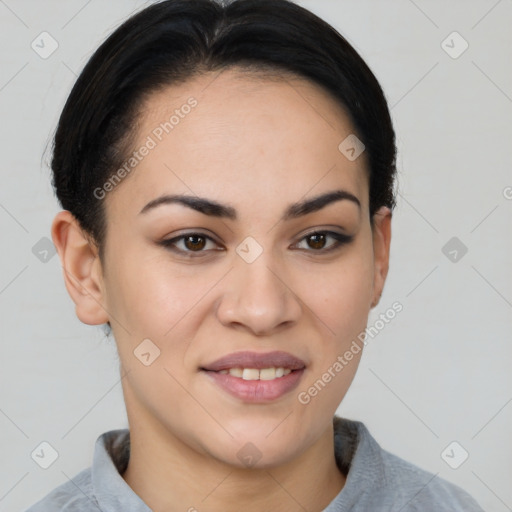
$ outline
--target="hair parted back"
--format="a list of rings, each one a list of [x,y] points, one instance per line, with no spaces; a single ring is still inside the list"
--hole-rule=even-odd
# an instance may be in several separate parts
[[[55,134],[51,166],[53,174],[52,183],[61,206],[73,214],[83,230],[94,239],[102,258],[107,225],[103,201],[92,192],[102,186],[124,161],[142,103],[151,93],[166,87],[183,83],[201,73],[240,66],[258,70],[292,74],[309,80],[331,94],[349,114],[358,137],[364,143],[368,169],[371,217],[382,206],[395,207],[394,182],[396,171],[396,152],[395,135],[385,96],[375,76],[353,47],[330,25],[309,11],[288,0],[166,0],[151,5],[129,18],[102,43],[89,60],[76,81],[62,111]]]

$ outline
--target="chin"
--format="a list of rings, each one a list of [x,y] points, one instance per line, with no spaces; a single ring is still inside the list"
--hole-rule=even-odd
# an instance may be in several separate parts
[[[290,424],[287,429],[281,430],[283,417],[276,421],[264,421],[257,425],[246,425],[247,428],[236,431],[231,430],[234,436],[230,443],[229,451],[235,455],[229,458],[229,464],[242,468],[246,467],[263,469],[280,466],[289,462],[303,451],[303,443],[308,443],[299,432],[297,426]]]

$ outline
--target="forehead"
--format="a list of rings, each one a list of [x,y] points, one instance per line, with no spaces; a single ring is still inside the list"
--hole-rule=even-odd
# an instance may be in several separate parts
[[[365,155],[351,161],[339,149],[340,143],[355,132],[346,110],[319,86],[291,75],[275,76],[231,69],[203,74],[179,85],[163,88],[147,97],[140,111],[132,152],[146,146],[151,148],[130,171],[129,176],[115,191],[113,203],[142,208],[146,202],[165,192],[189,193],[235,203],[243,197],[279,201],[289,203],[307,195],[341,186],[360,198],[363,207],[367,208],[367,175]]]

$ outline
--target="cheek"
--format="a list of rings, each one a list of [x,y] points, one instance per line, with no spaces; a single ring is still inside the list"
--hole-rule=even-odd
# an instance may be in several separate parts
[[[194,350],[193,340],[205,319],[211,311],[211,304],[205,298],[209,290],[218,279],[219,270],[214,268],[199,270],[192,265],[177,266],[164,257],[138,258],[134,251],[129,258],[121,259],[110,274],[106,284],[109,291],[108,310],[121,361],[125,370],[132,372],[130,378],[131,382],[138,382],[141,389],[161,391],[169,388],[179,391],[175,382],[163,370],[168,369],[181,381],[188,377],[190,353]],[[150,352],[159,353],[150,368],[146,368],[136,356],[142,349],[142,343],[147,343]]]
[[[158,333],[161,337],[172,325],[173,321],[186,307],[194,295],[192,286],[187,286],[180,276],[170,272],[169,266],[159,258],[147,259],[134,250],[127,252],[130,256],[125,258],[119,257],[106,282],[108,293],[107,307],[110,313],[123,324],[130,327],[129,331],[135,331],[139,334],[146,335],[145,330],[149,329],[154,333]]]
[[[339,341],[353,335],[355,330],[363,328],[366,323],[369,313],[373,287],[373,259],[371,251],[353,250],[337,262],[322,268],[310,269],[299,277],[301,296],[312,311],[328,327],[335,339]]]
[[[313,422],[316,418],[324,416],[327,410],[330,415],[334,413],[348,390],[356,373],[364,347],[362,335],[367,325],[373,286],[373,258],[370,245],[370,251],[356,251],[335,265],[325,275],[318,272],[308,275],[307,279],[311,284],[311,292],[307,304],[313,313],[317,326],[317,333],[323,333],[316,341],[317,346],[308,374],[297,393],[297,399],[302,407],[302,414]]]

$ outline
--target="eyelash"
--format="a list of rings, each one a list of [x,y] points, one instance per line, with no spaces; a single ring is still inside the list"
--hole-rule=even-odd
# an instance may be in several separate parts
[[[352,241],[354,237],[336,232],[324,230],[326,231],[317,230],[304,235],[299,242],[299,243],[315,235],[326,235],[332,237],[336,242],[327,248],[317,249],[306,249],[306,252],[311,252],[319,254],[327,254],[348,244]],[[212,238],[202,233],[194,232],[188,232],[177,237],[159,242],[159,245],[163,246],[167,249],[181,254],[191,258],[202,257],[208,251],[202,250],[195,251],[179,249],[176,247],[176,243],[189,237],[199,237],[216,243]]]

